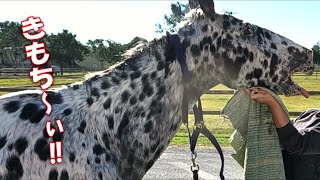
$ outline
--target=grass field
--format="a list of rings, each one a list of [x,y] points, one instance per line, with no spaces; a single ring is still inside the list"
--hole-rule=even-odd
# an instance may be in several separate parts
[[[228,121],[217,115],[205,115],[204,117],[206,124],[208,128],[216,137],[222,146],[228,146],[229,144],[228,140],[233,131],[232,127]],[[320,107],[320,96],[311,96],[308,100],[301,96],[292,97],[288,97],[280,96],[284,102],[287,107],[289,111],[296,111],[300,112],[313,107]],[[206,94],[201,97],[204,110],[221,110],[226,104],[230,99],[233,95],[226,95]],[[308,90],[316,91],[320,91],[320,77],[312,76],[307,77],[305,76],[294,76],[293,79],[300,85]],[[20,78],[0,78],[0,87],[31,86],[39,87],[39,84],[33,84],[30,77],[22,77]],[[56,76],[54,84],[57,84],[51,87],[57,87],[62,86],[58,84],[67,84],[83,80],[83,73],[79,73],[72,73],[72,78],[65,76]],[[173,145],[187,145],[188,141],[186,128],[182,125],[177,134],[171,143]],[[210,143],[207,139],[202,136],[201,135],[198,141],[198,145],[209,145]],[[222,85],[219,85],[211,89],[229,89]],[[190,125],[194,124],[193,123],[193,115],[189,115]],[[0,92],[0,95],[7,93],[8,92]],[[64,75],[70,75],[68,72]]]

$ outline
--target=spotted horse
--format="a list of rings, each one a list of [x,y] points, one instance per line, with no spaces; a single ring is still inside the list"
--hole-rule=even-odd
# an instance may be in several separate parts
[[[299,71],[309,74],[313,72],[312,52],[288,39],[271,31],[252,24],[246,23],[232,16],[217,14],[214,10],[214,2],[209,0],[190,1],[191,9],[180,24],[177,31],[186,60],[186,66],[191,75],[188,82],[183,81],[181,67],[177,59],[176,46],[171,42],[169,34],[160,39],[154,40],[149,43],[136,48],[126,60],[104,71],[94,74],[82,82],[76,83],[66,87],[49,91],[48,101],[52,104],[53,111],[49,117],[45,116],[45,107],[41,101],[40,91],[24,91],[1,96],[0,103],[0,176],[2,180],[27,179],[84,179],[133,180],[142,179],[145,174],[153,165],[171,141],[181,124],[182,106],[182,99],[185,88],[192,87],[199,93],[189,94],[190,100],[188,105],[190,109],[195,104],[197,97],[212,87],[220,83],[235,89],[256,86],[265,86],[289,96],[299,94],[308,95],[306,91],[291,80],[290,76],[295,72]],[[49,151],[48,142],[62,140],[63,152],[63,163],[51,165]],[[57,133],[52,137],[48,137],[45,128],[45,122],[50,119],[54,125],[54,119],[62,119],[65,132]]]

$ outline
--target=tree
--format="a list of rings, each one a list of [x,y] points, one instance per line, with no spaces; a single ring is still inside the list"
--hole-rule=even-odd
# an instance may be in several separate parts
[[[176,3],[172,3],[171,6],[171,14],[167,15],[164,15],[164,17],[165,25],[159,23],[155,25],[157,27],[156,32],[158,33],[162,33],[165,31],[167,31],[174,32],[175,30],[176,25],[181,22],[186,13],[189,9],[189,5],[187,4],[181,4],[178,2]]]
[[[96,39],[94,40],[89,40],[87,43],[90,49],[90,55],[95,58],[100,62],[102,67],[104,67],[104,66],[105,61],[108,65],[111,65],[121,60],[122,60],[122,54],[124,53],[125,49],[125,47],[121,44],[111,40]]]
[[[63,32],[61,33],[48,35],[44,38],[46,43],[46,48],[47,50],[50,54],[50,59],[54,60],[61,65],[67,63],[70,67],[74,65],[74,60],[82,61],[85,55],[89,52],[88,48],[76,40],[76,35],[73,34],[67,30],[63,30]]]
[[[0,59],[2,59],[2,64],[5,64],[5,60],[11,60],[11,62],[7,62],[8,64],[12,64],[17,65],[24,59],[24,46],[31,42],[29,40],[29,42],[22,36],[22,32],[21,25],[17,22],[12,22],[6,21],[4,22],[0,22]]]
[[[139,43],[142,42],[142,43],[146,43],[149,42],[145,39],[137,36],[134,38],[128,43],[124,45],[124,49],[126,50],[130,49],[134,47]]]
[[[314,54],[314,63],[320,65],[320,42],[319,42],[315,45],[314,45],[312,49]]]

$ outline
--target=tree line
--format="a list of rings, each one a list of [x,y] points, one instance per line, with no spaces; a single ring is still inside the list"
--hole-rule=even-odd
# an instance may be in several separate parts
[[[110,39],[108,40],[100,39],[90,40],[85,44],[83,44],[76,39],[76,35],[66,30],[64,30],[57,34],[48,34],[41,40],[46,43],[46,48],[50,55],[51,56],[50,61],[54,62],[55,64],[67,67],[72,67],[78,62],[82,62],[84,59],[89,57],[99,62],[101,67],[111,65],[123,59],[122,54],[127,50],[135,46],[137,42],[147,42],[147,40],[140,37],[136,37],[126,44],[122,44]],[[24,46],[29,43],[28,41],[23,38],[20,24],[17,22],[4,21],[6,22],[0,22],[0,67],[9,64],[12,66],[17,66],[25,61],[25,57]],[[176,26],[183,18],[185,14],[189,9],[189,4],[171,3],[171,13],[164,16],[163,23],[155,24],[157,33],[164,33],[164,31],[174,32]],[[314,62],[320,66],[320,41],[313,46],[314,56]],[[233,11],[225,11],[226,14],[232,15]]]
[[[68,67],[74,67],[77,62],[82,62],[86,57],[90,57],[100,62],[101,67],[111,65],[123,59],[122,54],[127,50],[135,46],[139,42],[147,42],[145,38],[137,37],[133,38],[128,44],[122,44],[110,39],[107,40],[101,39],[88,40],[87,44],[83,44],[76,39],[76,35],[66,29],[61,32],[56,34],[47,34],[39,41],[45,43],[46,49],[50,55],[50,62],[54,62],[57,65]],[[0,66],[7,66],[16,67],[26,62],[24,46],[32,42],[27,40],[22,36],[22,31],[20,23],[16,22],[4,21],[6,22],[0,22]]]

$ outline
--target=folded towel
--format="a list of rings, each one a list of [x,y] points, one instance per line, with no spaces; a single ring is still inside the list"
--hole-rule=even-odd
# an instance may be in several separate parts
[[[275,125],[274,125],[271,112],[268,106],[263,104],[257,103],[251,99],[244,89],[237,92],[226,105],[222,112],[223,115],[229,118],[235,130],[230,139],[231,146],[235,149],[236,153],[231,156],[244,168],[244,178],[250,180],[281,179],[285,179],[285,173],[281,149]],[[289,118],[289,113],[285,106],[277,95],[271,91],[265,88],[260,88],[270,93],[279,103]]]

